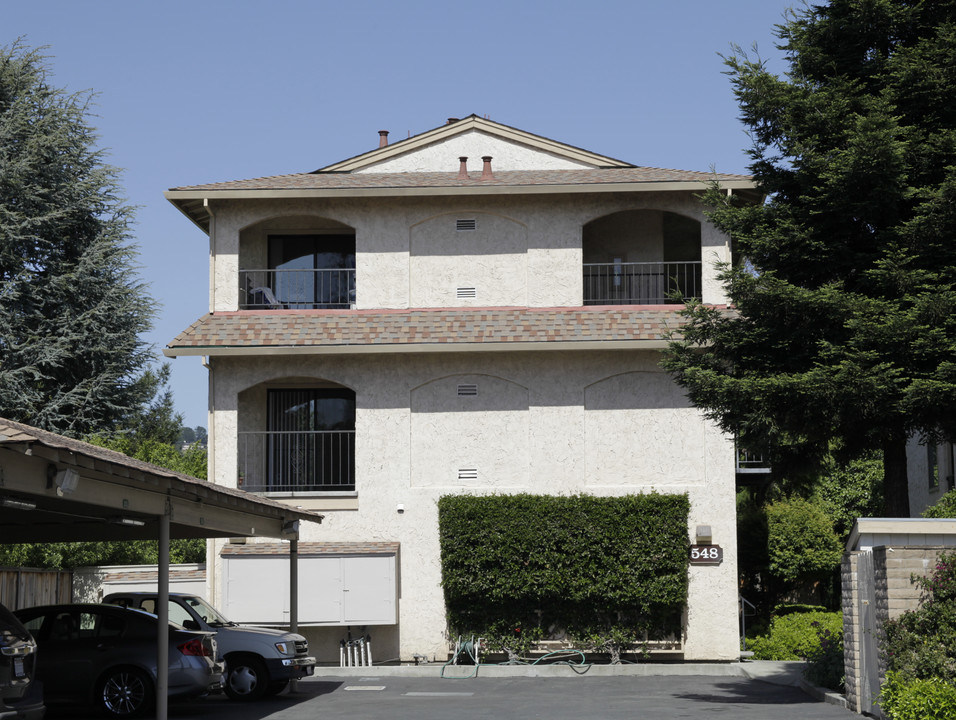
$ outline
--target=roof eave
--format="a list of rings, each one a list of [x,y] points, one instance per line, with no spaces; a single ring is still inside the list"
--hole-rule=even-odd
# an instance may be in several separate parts
[[[662,338],[654,339],[562,341],[496,342],[469,343],[463,342],[409,344],[405,343],[359,345],[355,344],[329,345],[293,345],[245,346],[219,345],[167,347],[162,350],[165,357],[202,356],[256,356],[400,354],[448,353],[457,352],[516,352],[587,350],[661,350],[667,347],[668,341]]]

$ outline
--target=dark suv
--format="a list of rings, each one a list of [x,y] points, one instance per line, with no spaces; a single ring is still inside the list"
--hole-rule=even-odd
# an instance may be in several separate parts
[[[35,680],[36,645],[33,638],[16,617],[0,603],[0,719],[34,720],[44,717],[45,710],[42,698],[41,684]]]

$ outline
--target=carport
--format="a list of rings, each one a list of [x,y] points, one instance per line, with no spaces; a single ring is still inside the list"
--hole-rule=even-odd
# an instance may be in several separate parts
[[[106,449],[0,418],[0,542],[11,543],[147,540],[158,541],[159,559],[158,587],[159,633],[157,640],[157,720],[167,719],[168,645],[165,639],[168,615],[169,540],[191,538],[268,537],[290,541],[290,624],[293,631],[297,629],[297,556],[298,530],[300,521],[321,522],[323,516],[161,468]]]

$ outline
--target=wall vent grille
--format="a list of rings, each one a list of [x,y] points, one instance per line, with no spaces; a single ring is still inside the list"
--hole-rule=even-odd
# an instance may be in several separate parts
[[[475,287],[457,287],[457,298],[477,298],[477,292]]]
[[[457,384],[457,394],[462,397],[469,396],[478,396],[478,388],[477,384]]]
[[[478,477],[478,468],[460,468],[458,471],[458,480],[476,480]]]
[[[476,219],[456,219],[456,231],[460,232],[465,231],[475,231],[477,226]]]

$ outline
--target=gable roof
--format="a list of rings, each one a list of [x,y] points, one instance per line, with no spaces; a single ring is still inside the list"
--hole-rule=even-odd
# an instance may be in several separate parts
[[[716,181],[729,190],[752,191],[755,185],[747,175],[641,167],[472,115],[395,143],[389,144],[311,172],[170,188],[164,196],[205,232],[209,232],[209,203],[215,200],[345,198],[520,194],[557,194],[668,191],[700,191],[707,182]],[[469,146],[475,151],[486,141],[494,141],[499,149],[514,150],[517,156],[496,165],[490,177],[475,168],[463,174],[458,167],[452,167],[460,155],[453,151]]]
[[[321,168],[315,172],[354,172],[377,164],[381,162],[472,131],[477,131],[593,167],[635,167],[629,163],[598,154],[509,126],[473,114],[463,119],[451,119],[446,124],[414,136]]]

